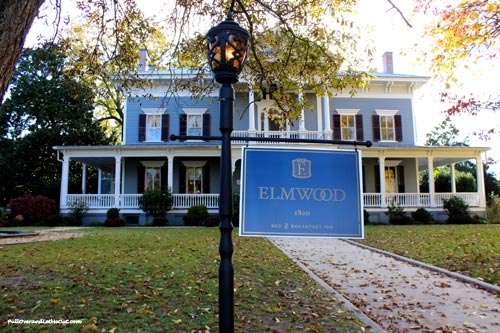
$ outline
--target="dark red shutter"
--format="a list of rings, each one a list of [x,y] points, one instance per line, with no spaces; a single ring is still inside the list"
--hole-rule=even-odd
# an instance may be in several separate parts
[[[162,119],[161,128],[161,140],[165,142],[168,141],[169,141],[169,122],[170,122],[168,114],[162,114],[161,121]]]
[[[146,141],[146,114],[140,114],[139,117],[138,139],[139,142],[143,142]]]
[[[379,115],[373,115],[372,118],[373,137],[373,140],[376,142],[380,141],[380,120]]]
[[[180,136],[185,136],[187,133],[187,115],[185,114],[180,114],[179,117],[179,130]],[[183,141],[185,140],[180,140]]]
[[[203,113],[203,124],[202,135],[205,136],[210,136],[210,129],[211,125],[210,118],[210,114],[205,113],[204,115]]]
[[[137,176],[137,193],[140,194],[144,192],[145,182],[145,168],[143,165],[139,165],[138,167]]]
[[[361,141],[365,140],[364,139],[363,128],[363,124],[362,115],[357,115],[355,116],[356,126],[356,140]]]
[[[404,172],[404,168],[402,165],[398,165],[397,168],[398,187],[398,193],[405,193],[405,189]]]
[[[396,141],[401,142],[403,139],[402,126],[402,122],[401,115],[396,115],[394,116],[395,128],[395,137]]]
[[[340,121],[341,123],[341,118],[339,114],[335,114],[331,117],[333,117],[333,139],[336,140],[341,140],[341,126]]]

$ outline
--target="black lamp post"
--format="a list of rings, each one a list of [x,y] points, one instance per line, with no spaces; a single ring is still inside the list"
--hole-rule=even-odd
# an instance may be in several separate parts
[[[232,5],[225,21],[210,29],[207,34],[208,44],[208,61],[216,81],[222,84],[219,97],[220,105],[220,130],[222,137],[220,175],[220,200],[219,204],[220,226],[220,240],[219,251],[221,259],[219,269],[219,324],[221,333],[234,333],[234,272],[232,262],[233,247],[231,235],[233,227],[232,222],[233,210],[232,203],[231,133],[233,129],[233,115],[234,93],[232,85],[237,82],[245,61],[250,36],[248,32],[237,24],[231,17]]]

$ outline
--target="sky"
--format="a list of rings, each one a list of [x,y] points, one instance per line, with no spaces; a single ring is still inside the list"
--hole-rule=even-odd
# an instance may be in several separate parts
[[[422,76],[431,76],[430,72],[426,64],[418,61],[415,46],[425,49],[430,47],[432,41],[422,36],[424,22],[415,20],[412,16],[413,0],[391,0],[409,20],[413,27],[408,27],[397,11],[391,8],[391,4],[386,0],[358,0],[358,21],[367,28],[365,37],[372,39],[375,49],[374,62],[371,66],[382,72],[382,54],[387,51],[393,52],[394,66],[394,72],[401,74],[412,74]],[[446,116],[442,111],[443,107],[439,102],[439,93],[442,89],[442,85],[432,79],[415,93],[414,106],[416,117],[417,143],[423,145],[426,139],[425,135],[434,129]],[[463,115],[452,117],[453,124],[458,128],[463,138],[467,137],[470,146],[485,146],[493,148],[483,158],[492,158],[499,161],[489,169],[500,176],[500,133],[489,141],[481,140],[473,134],[477,129],[495,127],[500,128],[500,116],[496,114],[488,114],[484,113],[475,117]],[[460,94],[466,94],[473,92],[487,96],[494,93],[493,86],[500,74],[500,65],[495,68],[494,63],[484,62],[459,75],[462,87],[453,87],[454,91]],[[171,2],[167,0],[138,1],[147,15],[162,17]],[[28,36],[26,45],[35,44],[37,35],[42,34],[50,35],[52,31],[44,22],[44,18],[36,20]],[[64,0],[62,4],[63,16],[74,8],[74,0]],[[45,1],[50,5],[51,0]],[[50,22],[50,13],[48,17]]]

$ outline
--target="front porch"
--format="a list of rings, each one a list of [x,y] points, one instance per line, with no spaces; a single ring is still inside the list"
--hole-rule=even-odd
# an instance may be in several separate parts
[[[391,204],[402,206],[408,211],[412,211],[422,207],[432,211],[442,213],[442,209],[444,201],[454,196],[462,198],[471,208],[473,212],[481,208],[481,198],[479,193],[469,193],[384,193],[363,193],[363,204],[365,209],[370,213],[383,214]],[[139,214],[143,213],[138,204],[138,201],[142,194],[68,194],[62,200],[65,204],[62,213],[69,213],[72,205],[76,202],[83,202],[88,209],[88,214],[97,215],[105,214],[108,209],[113,208],[119,208],[122,214]],[[179,213],[185,213],[189,207],[196,205],[205,205],[212,213],[217,214],[219,199],[219,194],[173,194],[173,204],[172,211]]]

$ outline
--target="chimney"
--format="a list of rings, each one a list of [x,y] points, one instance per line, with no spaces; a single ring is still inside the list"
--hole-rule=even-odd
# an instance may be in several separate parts
[[[389,73],[393,74],[394,73],[393,62],[393,56],[392,52],[385,52],[382,57],[383,57],[383,72],[385,73]]]
[[[139,49],[139,57],[138,70],[140,71],[144,71],[148,70],[148,54],[147,49],[143,48]]]

